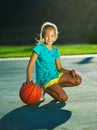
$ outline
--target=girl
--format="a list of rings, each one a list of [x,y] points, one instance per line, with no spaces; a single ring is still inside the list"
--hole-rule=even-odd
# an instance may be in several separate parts
[[[66,93],[63,89],[63,87],[70,87],[80,85],[82,81],[82,79],[80,75],[76,73],[77,72],[73,69],[69,70],[63,68],[60,59],[60,55],[57,48],[54,45],[53,47],[53,43],[57,40],[58,36],[58,31],[56,25],[52,23],[48,22],[47,22],[43,24],[41,28],[40,37],[39,43],[41,43],[41,44],[37,44],[34,48],[30,59],[28,64],[27,71],[27,82],[29,82],[29,84],[32,80],[32,70],[35,63],[36,63],[36,83],[41,86],[42,85],[44,89],[44,91],[50,95],[55,99],[61,102],[63,102],[67,101],[68,97]]]

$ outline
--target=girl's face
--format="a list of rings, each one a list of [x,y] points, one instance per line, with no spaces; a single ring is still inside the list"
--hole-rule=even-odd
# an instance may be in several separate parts
[[[56,34],[54,29],[47,29],[45,32],[44,38],[44,42],[47,44],[52,45],[56,40]]]

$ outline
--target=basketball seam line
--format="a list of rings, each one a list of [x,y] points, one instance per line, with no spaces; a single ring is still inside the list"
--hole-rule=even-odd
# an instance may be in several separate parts
[[[35,85],[34,87],[29,95],[25,101],[26,102],[27,102],[32,93],[35,88]]]

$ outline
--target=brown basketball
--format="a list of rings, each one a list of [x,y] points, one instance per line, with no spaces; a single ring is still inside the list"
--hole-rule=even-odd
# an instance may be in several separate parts
[[[23,84],[21,88],[20,87],[19,95],[22,101],[27,104],[30,105],[38,103],[41,97],[41,93],[42,95],[40,87],[36,84],[34,83],[26,83],[28,84]]]

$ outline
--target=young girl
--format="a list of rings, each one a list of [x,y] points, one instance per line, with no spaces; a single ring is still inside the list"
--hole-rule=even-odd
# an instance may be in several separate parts
[[[36,83],[41,86],[42,85],[44,89],[44,91],[50,95],[55,99],[61,102],[63,102],[67,101],[68,97],[66,93],[63,89],[63,87],[70,87],[80,85],[82,81],[82,79],[80,75],[76,73],[77,72],[73,69],[69,70],[64,69],[62,66],[60,59],[60,54],[58,50],[54,45],[53,47],[54,42],[57,40],[58,36],[58,31],[56,25],[52,23],[48,22],[47,22],[43,24],[41,28],[39,44],[37,44],[34,48],[30,59],[28,64],[27,71],[27,82],[29,82],[29,84],[32,80],[32,70],[35,63],[36,63]]]

